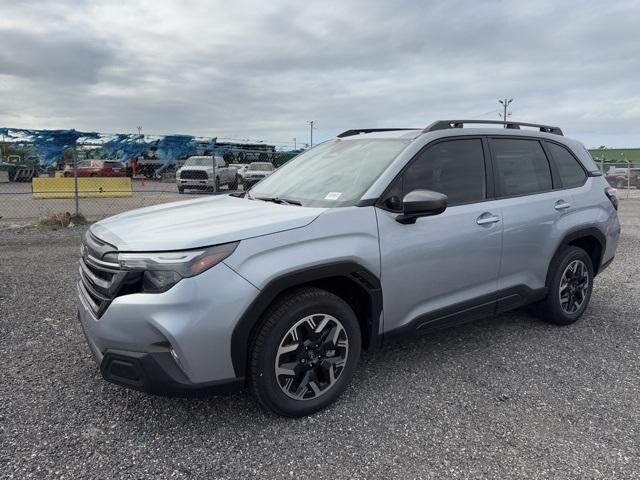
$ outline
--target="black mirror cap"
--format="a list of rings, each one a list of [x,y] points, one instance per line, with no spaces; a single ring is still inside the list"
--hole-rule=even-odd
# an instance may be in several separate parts
[[[405,195],[403,199],[403,214],[399,215],[396,219],[399,223],[408,224],[415,223],[417,218],[427,216],[432,216],[440,214],[446,210],[448,203],[448,197],[444,194],[428,190],[417,189],[410,192]]]

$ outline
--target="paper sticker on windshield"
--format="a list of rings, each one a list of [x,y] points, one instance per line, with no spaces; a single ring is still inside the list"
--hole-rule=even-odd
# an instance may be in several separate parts
[[[341,196],[342,192],[330,192],[325,196],[325,200],[336,200]]]

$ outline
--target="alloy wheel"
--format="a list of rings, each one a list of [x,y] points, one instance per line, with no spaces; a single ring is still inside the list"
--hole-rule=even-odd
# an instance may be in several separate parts
[[[572,315],[579,311],[585,302],[588,293],[589,283],[589,275],[587,267],[583,261],[579,260],[573,260],[568,264],[563,273],[560,281],[559,294],[560,304],[563,311],[567,314]]]
[[[326,393],[336,382],[344,370],[347,360],[349,348],[349,341],[347,333],[341,322],[333,316],[326,314],[315,314],[304,317],[293,325],[284,336],[279,345],[275,361],[275,371],[277,383],[282,391],[288,396],[296,400],[309,400],[314,399]]]

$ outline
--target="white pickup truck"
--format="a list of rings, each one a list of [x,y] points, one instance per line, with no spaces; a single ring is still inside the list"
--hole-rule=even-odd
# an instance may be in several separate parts
[[[176,182],[179,193],[183,194],[185,189],[197,189],[211,191],[218,191],[222,185],[227,185],[229,190],[236,190],[238,185],[238,177],[236,169],[228,166],[222,157],[218,156],[192,156],[187,159],[182,167],[176,171]]]

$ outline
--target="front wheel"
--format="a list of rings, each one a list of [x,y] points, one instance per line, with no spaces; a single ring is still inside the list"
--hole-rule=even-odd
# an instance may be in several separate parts
[[[326,291],[316,288],[301,288],[284,295],[269,308],[251,346],[249,373],[249,383],[252,393],[264,408],[283,416],[298,417],[313,413],[333,403],[345,389],[350,381],[359,359],[361,347],[361,339],[358,321],[352,309],[340,298]]]
[[[593,286],[594,271],[591,259],[583,249],[576,247],[569,247],[556,257],[551,266],[551,275],[547,297],[540,303],[540,315],[543,320],[558,325],[567,325],[576,322],[583,314],[589,302]]]
[[[238,176],[235,176],[233,181],[229,184],[229,190],[237,190],[238,188]]]

